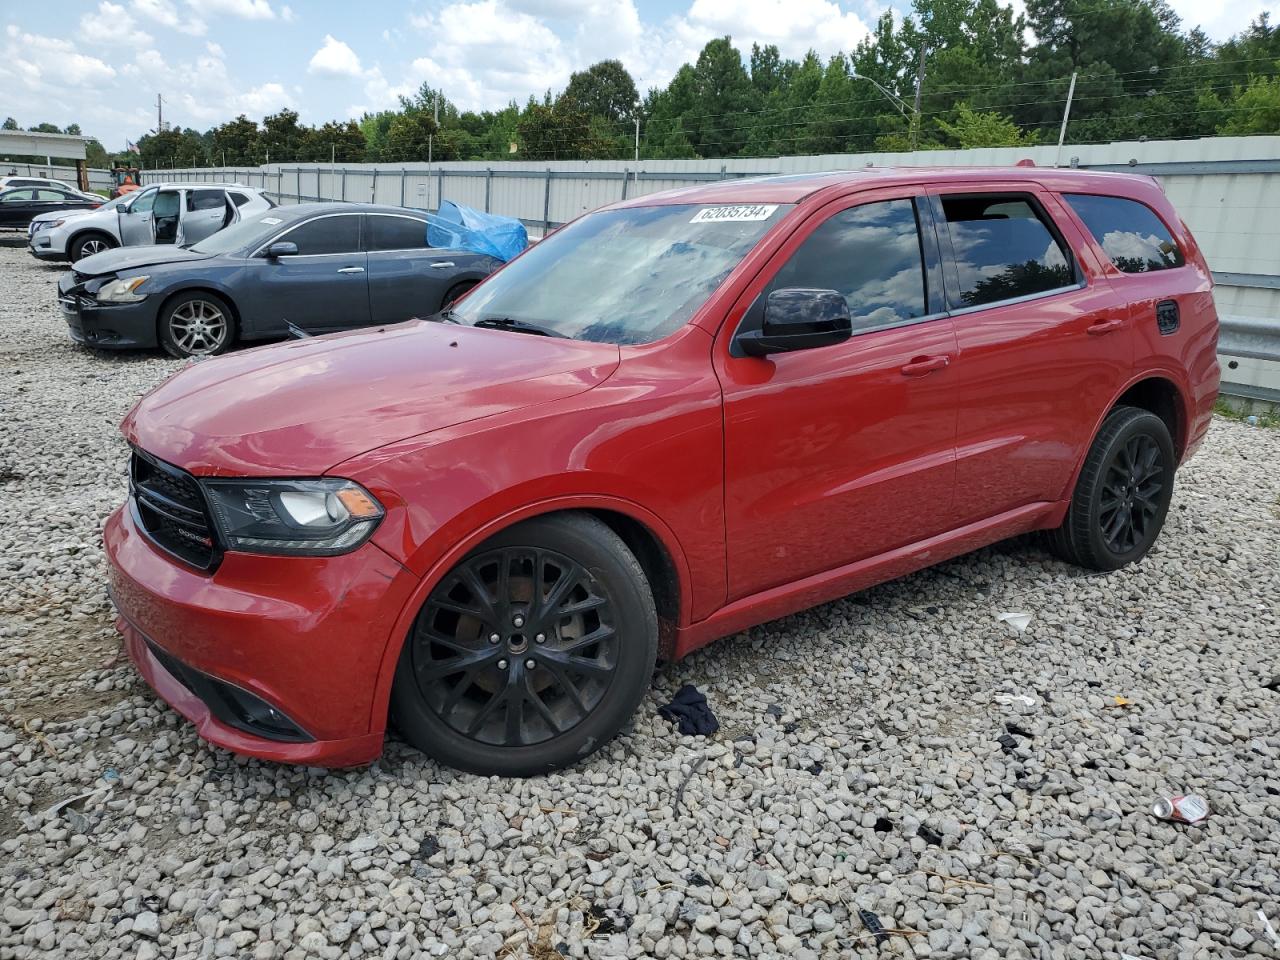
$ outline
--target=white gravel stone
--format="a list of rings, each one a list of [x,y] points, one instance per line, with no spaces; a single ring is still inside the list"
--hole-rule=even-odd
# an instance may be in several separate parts
[[[1164,537],[1142,564],[1100,577],[1054,562],[1034,544],[1020,539],[735,636],[663,670],[627,731],[577,768],[529,780],[482,779],[438,767],[391,737],[382,759],[367,769],[324,772],[245,760],[207,746],[122,661],[104,589],[101,520],[124,499],[126,448],[116,426],[136,398],[182,365],[159,354],[96,354],[69,343],[53,294],[60,268],[36,264],[15,241],[0,240],[0,510],[0,955],[14,960],[363,957],[368,958],[532,956],[535,943],[574,957],[904,957],[1075,960],[1131,955],[1192,960],[1276,955],[1255,913],[1260,909],[1280,928],[1280,693],[1266,686],[1280,671],[1280,433],[1218,418],[1203,449],[1180,473]],[[722,725],[716,739],[680,738],[655,712],[684,682],[704,690]],[[1159,795],[1202,793],[1213,813],[1194,828],[1155,820],[1149,806]],[[857,911],[873,911],[885,928],[921,933],[876,947]],[[994,618],[1007,610],[1032,614],[1027,632],[1014,635]],[[40,817],[55,802],[89,793],[54,816]]]

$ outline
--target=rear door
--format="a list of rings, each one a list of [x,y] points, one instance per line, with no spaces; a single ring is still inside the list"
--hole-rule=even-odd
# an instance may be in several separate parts
[[[229,204],[225,192],[218,188],[197,188],[184,190],[185,195],[181,220],[179,243],[183,245],[190,245],[206,238],[221,229],[230,222]]]
[[[369,286],[371,315],[374,323],[397,322],[412,318],[430,316],[441,309],[450,293],[464,277],[487,274],[489,259],[481,255],[454,249],[431,248],[427,241],[427,225],[425,220],[408,214],[366,214],[366,247],[368,252]]]
[[[324,215],[307,221],[273,238],[272,242],[293,242],[299,254],[269,260],[262,250],[250,260],[250,273],[243,286],[242,314],[250,316],[252,329],[259,333],[285,333],[287,321],[316,334],[370,323],[366,255],[361,249],[361,213],[346,213]]]
[[[950,363],[957,350],[951,321],[943,311],[936,243],[924,193],[909,189],[869,192],[828,205],[797,230],[744,295],[745,313],[731,312],[715,348],[716,365],[724,396],[726,535],[730,601],[889,551],[945,531],[951,522],[954,479],[955,379]],[[735,352],[731,334],[758,327],[769,291],[788,288],[833,289],[845,296],[853,321],[853,337],[842,344],[758,358]]]
[[[1054,196],[1031,182],[936,189],[931,196],[943,250],[948,296],[958,341],[956,499],[957,525],[989,518],[1028,504],[1056,501],[1068,495],[1067,487],[1098,420],[1132,370],[1133,349],[1126,306],[1117,302],[1082,234]]]

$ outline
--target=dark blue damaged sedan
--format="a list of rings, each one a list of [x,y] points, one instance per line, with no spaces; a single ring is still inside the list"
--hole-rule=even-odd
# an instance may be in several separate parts
[[[206,356],[222,353],[235,342],[285,337],[293,326],[311,335],[401,321],[437,313],[503,264],[491,255],[428,246],[426,212],[404,208],[352,203],[319,203],[276,208],[245,219],[187,248],[155,246],[117,248],[79,260],[59,284],[59,300],[73,339],[95,348],[146,348],[160,346],[177,357]]]

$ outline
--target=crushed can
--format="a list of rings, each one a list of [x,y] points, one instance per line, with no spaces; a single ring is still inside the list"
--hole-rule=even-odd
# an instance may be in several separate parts
[[[1207,801],[1200,795],[1190,795],[1161,798],[1153,805],[1152,811],[1157,817],[1165,820],[1190,824],[1198,822],[1206,818],[1209,812]]]

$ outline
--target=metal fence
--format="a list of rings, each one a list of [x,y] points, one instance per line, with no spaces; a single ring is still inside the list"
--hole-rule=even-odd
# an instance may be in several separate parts
[[[147,171],[143,182],[235,181],[263,189],[282,203],[334,200],[374,202],[434,210],[445,200],[521,219],[535,236],[602,205],[650,193],[717,180],[840,169],[893,166],[979,165],[1008,166],[1027,158],[1038,164],[1148,174],[1158,179],[1203,248],[1217,282],[1216,299],[1223,322],[1221,349],[1225,393],[1280,403],[1280,136],[1099,144],[880,154],[839,154],[801,157],[688,160],[415,163],[342,165],[316,164]]]
[[[38,177],[63,181],[72,186],[77,186],[75,166],[46,165],[0,161],[0,175],[9,176]],[[89,180],[89,190],[97,190],[109,191],[114,185],[110,171],[105,169],[89,168],[87,172]]]

